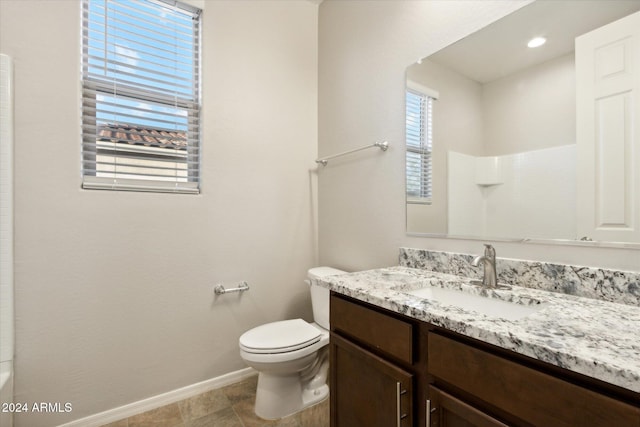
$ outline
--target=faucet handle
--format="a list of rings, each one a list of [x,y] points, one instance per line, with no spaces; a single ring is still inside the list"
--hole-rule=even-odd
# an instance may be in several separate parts
[[[484,244],[485,248],[484,255],[493,259],[495,259],[496,255],[496,252],[494,247],[490,244]]]

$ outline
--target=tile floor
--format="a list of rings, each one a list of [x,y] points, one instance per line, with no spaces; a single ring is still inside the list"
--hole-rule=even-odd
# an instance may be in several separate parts
[[[269,421],[261,419],[254,414],[253,409],[257,379],[257,375],[243,381],[218,389],[214,390],[162,407],[109,424],[102,427],[329,427],[329,399],[296,414],[276,421]]]

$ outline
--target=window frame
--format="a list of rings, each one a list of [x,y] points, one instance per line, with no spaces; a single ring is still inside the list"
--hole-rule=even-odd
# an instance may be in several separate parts
[[[200,126],[201,94],[201,10],[188,4],[172,0],[132,0],[136,4],[162,7],[169,12],[180,13],[196,21],[190,31],[192,48],[190,52],[193,63],[188,96],[182,97],[177,95],[178,91],[162,93],[159,86],[146,89],[142,85],[119,80],[119,72],[108,68],[115,77],[98,77],[89,70],[96,65],[90,63],[90,48],[91,2],[101,0],[82,0],[82,70],[81,74],[82,98],[82,189],[106,189],[128,191],[141,191],[198,194],[200,190],[201,131]],[[99,103],[118,109],[116,116],[133,117],[132,124],[118,120],[112,126],[138,127],[129,134],[145,135],[138,130],[172,132],[172,136],[162,138],[164,145],[156,144],[147,145],[117,138],[105,139],[100,136],[100,129],[111,125],[99,122]],[[163,108],[183,113],[175,116],[184,116],[186,131],[136,124],[136,120],[144,121],[144,113],[129,105],[135,102],[153,106],[148,111],[159,116],[171,116],[171,113],[162,112]],[[132,164],[123,163],[120,167],[174,172],[175,176],[149,173],[129,173],[117,170],[120,159],[128,159]],[[100,51],[106,64],[113,60],[108,58],[106,36],[105,30],[105,49]],[[114,172],[99,170],[100,165],[113,165]],[[99,160],[100,156],[112,159],[110,164]],[[143,18],[137,15],[133,19],[139,19],[132,25],[138,26]],[[99,99],[99,95],[115,99],[111,102]],[[105,13],[111,0],[103,0]],[[159,162],[164,162],[162,166],[150,166]],[[106,14],[103,25],[108,26]],[[98,28],[103,22],[97,21]],[[183,133],[184,137],[174,136]],[[174,120],[176,127],[179,119]]]
[[[409,94],[416,96],[420,98],[420,119],[417,129],[410,129],[409,116],[409,112],[406,110],[405,137],[406,155],[405,166],[406,202],[412,204],[432,204],[433,200],[433,123],[433,104],[439,97],[438,92],[434,90],[409,80],[408,79],[405,94],[405,107],[408,111],[409,106],[407,100]],[[420,158],[419,162],[411,162],[414,163],[419,163],[419,175],[413,178],[413,185],[409,185],[412,178],[409,172],[410,168],[410,155],[416,155]],[[419,188],[419,195],[409,194],[410,186],[414,186],[417,181]],[[419,135],[417,139],[418,144],[410,144],[412,139],[409,135],[411,130]],[[424,173],[428,174],[427,178],[422,177]]]

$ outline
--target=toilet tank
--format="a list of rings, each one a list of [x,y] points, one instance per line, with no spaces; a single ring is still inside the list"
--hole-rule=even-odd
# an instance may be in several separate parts
[[[329,330],[329,310],[330,290],[326,288],[318,286],[310,286],[310,290],[313,310],[314,322],[325,329]],[[308,270],[308,279],[320,279],[329,276],[346,273],[344,271],[329,267],[316,267]]]

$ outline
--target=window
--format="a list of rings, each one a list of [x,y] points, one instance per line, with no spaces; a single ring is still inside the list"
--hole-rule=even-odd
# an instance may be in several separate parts
[[[83,188],[192,193],[199,193],[200,130],[199,33],[200,9],[169,0],[83,0],[82,69],[82,164]]]
[[[426,94],[433,91],[426,89],[416,89],[410,85],[406,92],[406,188],[407,202],[431,204],[432,194],[432,115],[433,101],[437,98]]]

